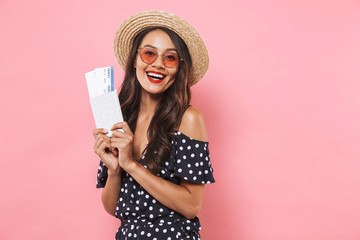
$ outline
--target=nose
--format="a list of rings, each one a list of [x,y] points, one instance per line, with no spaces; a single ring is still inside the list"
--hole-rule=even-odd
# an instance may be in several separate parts
[[[153,67],[154,65],[155,67],[164,69],[165,68],[161,54],[160,56],[159,54],[153,63]]]

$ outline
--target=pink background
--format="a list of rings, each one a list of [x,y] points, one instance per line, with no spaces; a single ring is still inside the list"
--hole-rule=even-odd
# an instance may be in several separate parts
[[[120,85],[123,73],[116,61],[113,51],[113,37],[118,26],[127,17],[142,10],[157,9],[173,12],[190,22],[200,33],[207,45],[210,57],[210,67],[204,79],[193,88],[193,104],[202,110],[205,116],[210,142],[210,149],[217,182],[206,187],[206,195],[200,216],[203,239],[280,240],[360,240],[360,12],[360,1],[328,0],[314,0],[196,1],[192,0],[174,1],[161,0],[145,1],[90,1],[56,0],[20,1],[0,0],[0,12],[1,146],[1,158],[0,239],[113,239],[120,222],[104,212],[101,202],[101,190],[95,189],[98,159],[94,153],[92,131],[95,126],[89,102],[84,73],[97,67],[114,66],[116,88]]]

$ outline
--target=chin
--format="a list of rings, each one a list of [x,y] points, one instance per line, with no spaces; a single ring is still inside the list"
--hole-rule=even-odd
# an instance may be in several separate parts
[[[140,85],[141,85],[143,90],[150,94],[155,95],[160,95],[166,91],[173,83],[173,81],[171,82],[167,82],[153,83],[147,80],[145,81],[139,81]]]

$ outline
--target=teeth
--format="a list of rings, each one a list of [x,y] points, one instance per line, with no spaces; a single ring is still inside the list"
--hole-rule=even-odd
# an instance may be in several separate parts
[[[147,73],[148,76],[157,78],[161,79],[165,77],[165,75],[152,73],[150,72]]]

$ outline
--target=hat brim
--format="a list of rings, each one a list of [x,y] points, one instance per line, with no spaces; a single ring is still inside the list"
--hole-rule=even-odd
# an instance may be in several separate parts
[[[191,78],[189,85],[191,86],[197,83],[205,74],[208,68],[209,62],[208,52],[204,43],[197,31],[188,23],[181,18],[173,14],[162,11],[153,10],[151,11],[147,11],[141,12],[130,17],[120,25],[116,33],[114,41],[114,47],[115,55],[121,67],[125,70],[128,57],[132,47],[133,40],[139,33],[148,28],[155,27],[165,27],[177,33],[183,40],[188,47],[192,62],[192,68],[190,74]]]

